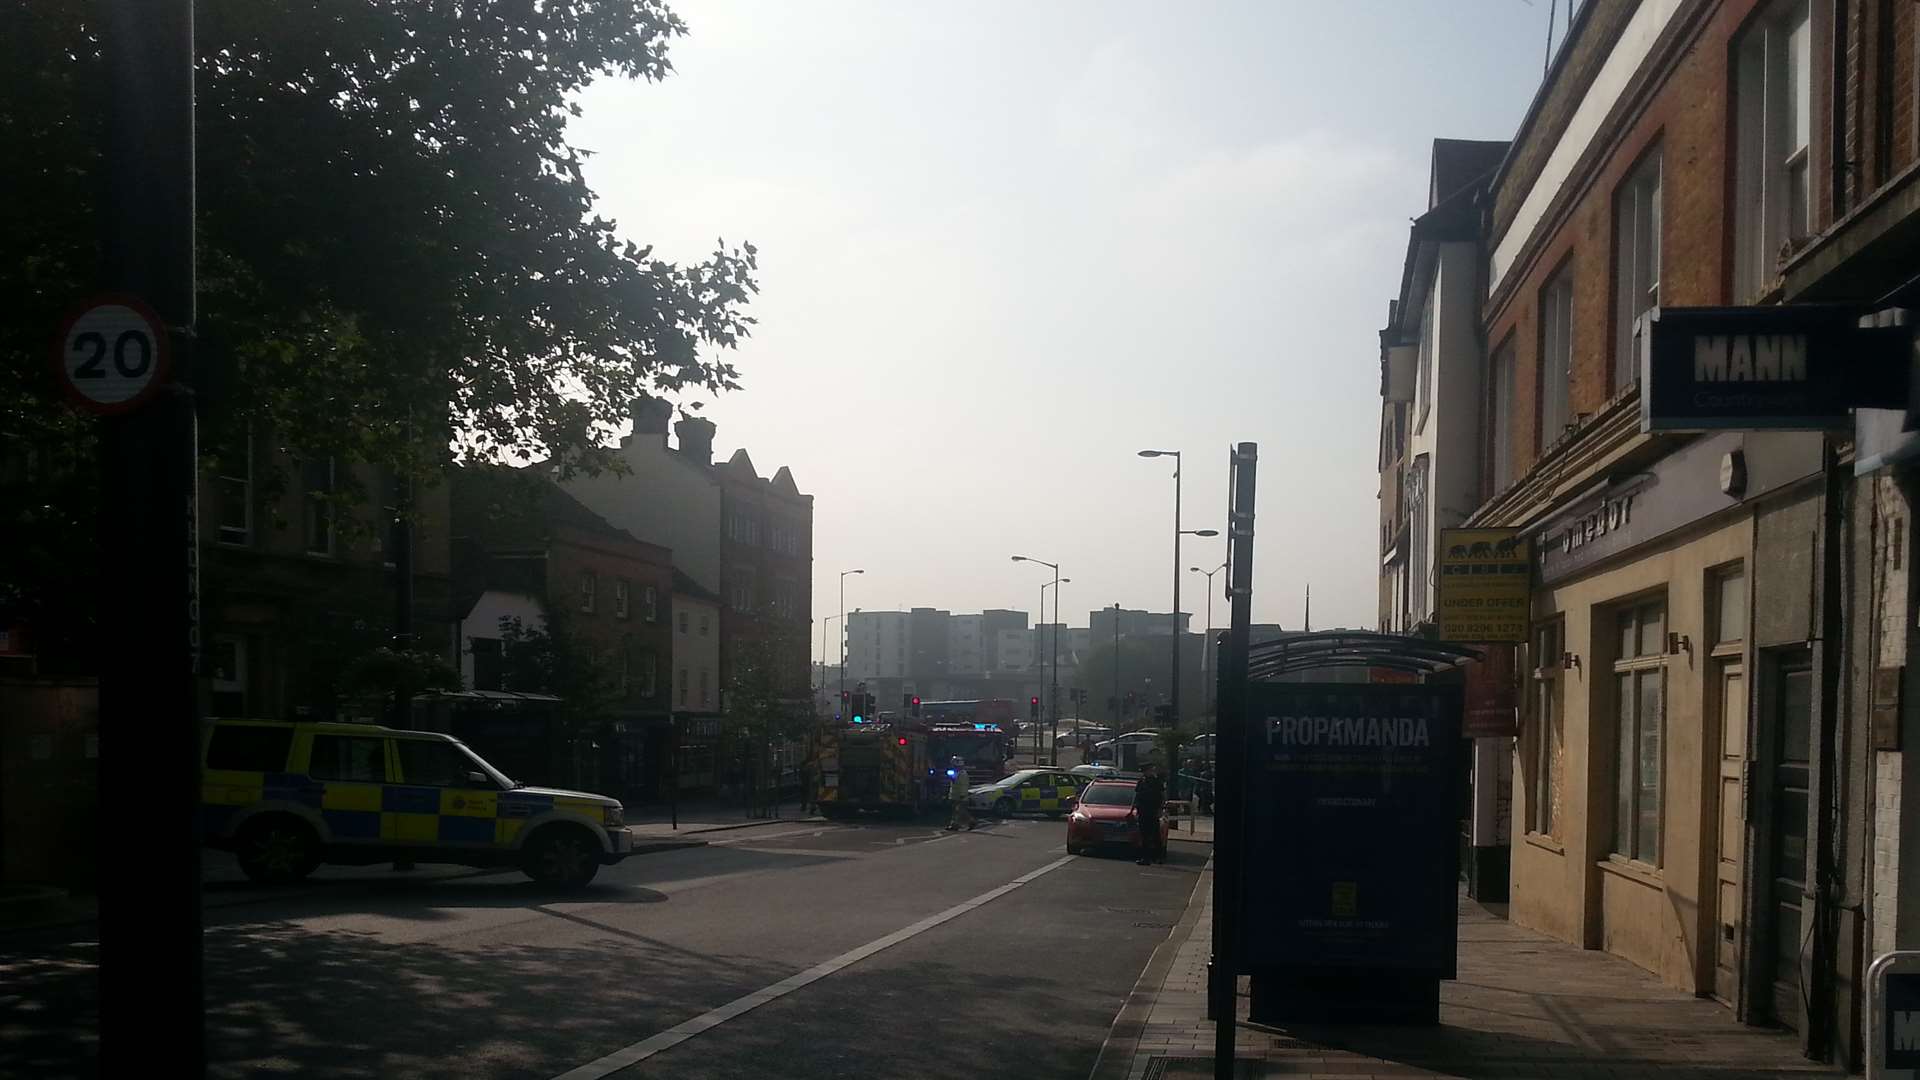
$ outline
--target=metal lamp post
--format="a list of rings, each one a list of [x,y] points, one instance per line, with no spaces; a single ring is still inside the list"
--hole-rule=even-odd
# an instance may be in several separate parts
[[[846,658],[846,626],[845,577],[855,574],[864,574],[864,569],[851,569],[840,572],[839,579],[840,613],[842,633],[838,652],[839,658],[839,690],[843,699],[845,694]]]
[[[1176,731],[1180,725],[1180,661],[1179,650],[1181,634],[1180,605],[1180,563],[1181,537],[1187,535],[1209,537],[1218,536],[1217,530],[1182,530],[1181,525],[1181,451],[1144,449],[1137,452],[1139,457],[1152,458],[1171,456],[1175,461],[1174,541],[1173,545],[1172,636],[1169,727]]]
[[[1048,710],[1052,723],[1052,738],[1057,741],[1057,712],[1058,636],[1056,627],[1053,636],[1053,643],[1050,684],[1048,699]],[[1059,564],[1020,555],[1011,556],[1013,562],[1031,562],[1048,567],[1053,570],[1057,614],[1058,586],[1061,580]],[[1044,587],[1043,585],[1041,615],[1044,619]],[[1036,747],[1036,764],[1039,755]]]
[[[1190,572],[1200,573],[1207,578],[1206,634],[1203,644],[1203,670],[1208,678],[1208,685],[1205,689],[1208,716],[1214,717],[1214,731],[1209,739],[1206,756],[1207,767],[1212,768],[1215,743],[1218,737],[1218,724],[1214,699],[1218,675],[1213,661],[1217,659],[1213,649],[1211,602],[1213,593],[1212,582],[1214,575],[1226,569],[1228,564],[1224,562],[1210,572],[1197,567],[1189,567]]]

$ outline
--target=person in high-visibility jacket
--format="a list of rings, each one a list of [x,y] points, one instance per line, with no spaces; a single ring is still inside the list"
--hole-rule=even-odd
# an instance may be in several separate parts
[[[951,758],[947,770],[949,778],[949,798],[952,809],[947,831],[957,831],[963,825],[969,832],[976,827],[976,821],[968,804],[970,781],[965,761],[962,757],[956,755]]]

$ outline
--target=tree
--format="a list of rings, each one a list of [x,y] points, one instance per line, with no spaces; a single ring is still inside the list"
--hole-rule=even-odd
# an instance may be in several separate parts
[[[201,0],[196,4],[199,317],[194,351],[204,454],[217,460],[250,428],[295,459],[330,457],[379,465],[426,482],[452,457],[464,460],[548,459],[558,474],[618,467],[606,443],[637,395],[735,388],[737,370],[716,358],[751,330],[744,306],[756,290],[754,246],[720,247],[705,261],[683,266],[655,258],[597,212],[581,166],[590,152],[566,141],[579,91],[599,77],[661,79],[671,71],[667,47],[686,27],[661,0],[510,0],[476,5],[440,0]],[[61,407],[44,350],[62,312],[98,283],[98,206],[105,108],[97,6],[89,0],[46,0],[15,9],[0,43],[0,139],[11,156],[0,183],[0,444],[70,457],[90,484],[92,425]],[[90,551],[94,505],[86,487],[55,485],[59,498],[7,491],[4,526],[13,540],[0,571],[0,605],[47,614],[43,583],[59,575],[34,553]],[[268,492],[288,479],[268,467],[258,479]],[[347,481],[343,502],[368,496]]]
[[[461,688],[461,674],[440,654],[422,650],[398,650],[381,645],[355,658],[344,667],[340,677],[341,690],[344,696],[365,705],[373,712],[379,712],[397,695],[401,701],[411,701],[415,694],[430,690],[457,690]]]
[[[778,754],[805,739],[813,721],[805,658],[807,642],[775,618],[758,619],[755,633],[737,638],[731,655],[723,733],[740,752],[750,781],[749,808],[763,809],[778,792]]]
[[[557,607],[546,616],[545,626],[529,626],[516,616],[501,618],[501,684],[507,690],[550,695],[560,699],[551,715],[556,769],[565,773],[568,784],[577,787],[590,783],[589,752],[595,731],[609,719],[622,694],[616,659],[569,629],[565,611]]]

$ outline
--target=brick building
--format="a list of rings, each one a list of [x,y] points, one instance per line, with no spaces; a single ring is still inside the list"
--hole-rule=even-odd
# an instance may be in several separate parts
[[[1870,323],[1899,323],[1920,292],[1920,168],[1915,165],[1914,5],[1863,0],[1587,0],[1479,205],[1485,255],[1480,317],[1485,423],[1476,455],[1483,498],[1465,524],[1520,529],[1536,549],[1532,635],[1517,656],[1522,706],[1513,782],[1512,918],[1566,940],[1628,957],[1671,985],[1723,1001],[1744,1021],[1794,1028],[1809,1055],[1858,1067],[1863,1026],[1860,974],[1877,952],[1920,944],[1920,889],[1900,888],[1920,841],[1920,799],[1901,798],[1916,765],[1920,702],[1911,685],[1911,465],[1920,450],[1895,413],[1861,409],[1847,430],[1718,430],[1692,435],[1642,430],[1643,316],[1651,309],[1839,302]],[[1382,470],[1410,471],[1391,401],[1383,405]],[[1402,610],[1383,583],[1383,626]]]
[[[580,770],[582,782],[635,802],[655,798],[669,769],[663,755],[668,742],[674,581],[671,551],[640,541],[605,521],[549,480],[533,471],[482,467],[458,470],[452,481],[452,523],[461,597],[477,599],[511,592],[535,598],[542,612],[540,630],[569,638],[569,646],[593,657],[606,674],[608,698],[589,737],[592,745],[561,750],[587,759],[569,761],[565,767]],[[560,690],[506,685],[488,677],[486,657],[501,654],[501,628],[466,619],[461,652],[471,658],[475,690]]]

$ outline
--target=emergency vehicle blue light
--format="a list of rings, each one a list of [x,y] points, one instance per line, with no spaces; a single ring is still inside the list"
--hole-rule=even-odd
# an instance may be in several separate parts
[[[955,770],[951,769],[947,769],[946,773],[949,778],[954,778],[956,774]]]
[[[862,724],[865,722],[862,716],[856,714],[852,719],[853,724]]]

